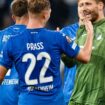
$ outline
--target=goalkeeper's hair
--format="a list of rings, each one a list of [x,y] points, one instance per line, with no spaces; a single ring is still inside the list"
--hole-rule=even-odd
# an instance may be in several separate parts
[[[27,14],[28,14],[28,7],[27,9],[28,5],[27,0],[13,0],[13,2],[11,4],[10,8],[12,15],[19,17],[21,17]]]
[[[104,5],[105,8],[105,0],[94,0],[98,3],[98,2],[102,2]]]
[[[28,11],[35,14],[39,14],[44,10],[49,10],[51,8],[50,1],[48,0],[28,0]]]
[[[98,3],[98,2],[102,2],[104,5],[105,8],[105,0],[94,0]],[[80,0],[77,1],[79,2]],[[92,0],[90,0],[90,1],[91,1]]]

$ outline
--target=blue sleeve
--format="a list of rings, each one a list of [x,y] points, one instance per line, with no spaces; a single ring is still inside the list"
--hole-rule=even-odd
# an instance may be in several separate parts
[[[66,34],[64,35],[69,35],[67,36],[71,35],[71,28],[69,28],[69,32],[68,33],[68,28],[66,27],[62,29],[61,28],[60,32]]]
[[[59,45],[61,49],[63,52],[64,53],[68,56],[71,57],[75,58],[78,54],[80,50],[80,48],[75,42],[70,39],[69,38],[69,42],[66,38],[66,35],[62,34],[58,35],[59,39],[58,37],[59,41]]]
[[[71,40],[75,40],[76,34],[79,27],[79,24],[77,23],[70,25],[61,29],[61,33],[63,33],[67,35],[71,38],[73,39]]]
[[[0,65],[1,65],[7,68],[8,69],[12,67],[13,61],[12,63],[12,58],[11,53],[12,55],[11,48],[11,44],[12,46],[11,41],[12,40],[8,40],[8,41],[3,48],[2,56],[0,60]]]

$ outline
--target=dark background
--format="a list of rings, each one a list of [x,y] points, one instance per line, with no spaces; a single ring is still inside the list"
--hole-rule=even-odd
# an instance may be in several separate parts
[[[71,24],[78,21],[77,10],[77,0],[50,0],[51,2],[52,10],[51,17],[47,25],[48,28],[51,29],[56,29],[56,27],[60,27],[61,28],[63,27]],[[9,10],[10,6],[10,4],[12,0],[0,0],[0,30],[1,30],[13,24],[14,24],[13,19],[12,21],[10,10],[9,12],[10,8]]]

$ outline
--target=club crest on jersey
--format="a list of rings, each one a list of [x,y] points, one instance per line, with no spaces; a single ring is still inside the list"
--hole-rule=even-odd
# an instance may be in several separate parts
[[[103,40],[103,38],[101,34],[99,35],[97,35],[96,38],[98,40]]]

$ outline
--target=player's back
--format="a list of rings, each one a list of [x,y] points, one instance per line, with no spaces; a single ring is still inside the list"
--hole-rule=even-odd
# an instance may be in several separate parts
[[[12,69],[9,69],[5,77],[3,82],[2,83],[0,87],[0,105],[17,105],[18,103],[18,96],[19,92],[18,88],[19,90],[18,83],[18,75],[15,69],[15,67],[12,67]],[[22,30],[25,30],[25,25],[15,25],[11,26],[5,29],[0,32],[0,61],[3,55],[2,52],[3,54],[3,48],[7,42],[9,38],[14,36],[24,31]]]
[[[20,99],[19,101],[19,105],[21,105],[21,103],[23,103],[22,105],[30,105],[30,101],[32,105],[47,105],[45,104],[54,105],[65,105],[63,97],[62,87],[61,82],[59,66],[60,64],[60,57],[63,52],[65,53],[65,52],[70,56],[75,57],[77,54],[79,50],[78,47],[72,48],[73,44],[73,42],[71,42],[70,46],[66,39],[63,35],[57,32],[53,32],[45,29],[46,28],[41,28],[37,29],[27,29],[22,35],[16,36],[15,37],[10,39],[9,43],[7,45],[9,49],[9,54],[15,62],[17,71],[18,71],[21,89]],[[9,68],[10,66],[12,64],[9,64]],[[13,49],[14,49],[14,51],[10,50]],[[69,45],[69,49],[68,47]]]

